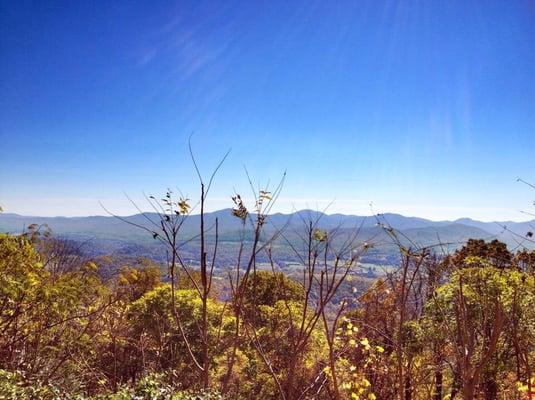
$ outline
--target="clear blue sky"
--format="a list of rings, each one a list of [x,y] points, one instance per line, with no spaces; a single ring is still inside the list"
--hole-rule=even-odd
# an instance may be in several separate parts
[[[232,191],[248,192],[243,165],[256,183],[276,182],[285,169],[289,174],[277,210],[321,208],[334,199],[329,212],[369,214],[371,201],[376,212],[394,212],[437,219],[452,219],[466,216],[485,220],[526,219],[518,210],[531,210],[535,191],[515,181],[518,176],[535,181],[535,2],[526,0],[436,1],[216,1],[76,2],[0,0],[0,204],[8,212],[37,215],[78,215],[103,214],[99,201],[120,214],[134,214],[122,192],[139,199],[142,192],[161,193],[168,187],[179,187],[192,198],[196,196],[195,177],[187,150],[187,137],[194,131],[193,144],[202,168],[207,174],[227,148],[233,149],[213,189],[210,209],[229,207]]]

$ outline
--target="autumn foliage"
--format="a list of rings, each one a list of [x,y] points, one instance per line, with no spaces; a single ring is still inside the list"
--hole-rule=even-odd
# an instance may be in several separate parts
[[[265,221],[261,203],[255,214],[253,242],[244,243],[242,265],[225,278],[215,276],[208,261],[204,271],[182,264],[158,266],[148,260],[118,269],[114,275],[103,274],[97,260],[81,260],[40,234],[0,235],[0,397],[4,399],[191,399],[400,399],[524,399],[534,390],[535,332],[535,255],[526,249],[513,254],[502,243],[471,240],[450,255],[441,255],[431,249],[400,247],[400,266],[372,283],[364,293],[346,289],[352,285],[349,273],[358,267],[359,248],[353,243],[345,247],[331,241],[336,232],[321,231],[318,220],[304,225],[303,250],[297,249],[303,260],[302,276],[291,278],[277,271],[275,262],[266,270],[257,270],[256,257],[260,250],[268,255],[275,250],[260,234]],[[245,222],[251,217],[244,206],[236,216]],[[175,218],[182,218],[184,214],[179,207]],[[267,191],[261,201],[269,202]]]

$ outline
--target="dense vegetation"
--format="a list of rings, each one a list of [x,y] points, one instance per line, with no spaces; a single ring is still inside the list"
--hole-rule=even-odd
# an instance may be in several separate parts
[[[399,249],[400,266],[360,292],[351,272],[358,267],[357,260],[370,248],[369,244],[356,245],[357,230],[353,236],[344,231],[342,241],[335,229],[321,230],[320,220],[303,221],[302,246],[291,246],[304,268],[291,278],[279,271],[272,255],[277,249],[274,241],[262,234],[273,195],[261,190],[252,214],[237,195],[233,214],[243,225],[245,231],[235,269],[228,270],[225,279],[213,272],[217,265],[217,240],[205,243],[202,232],[212,228],[217,238],[217,225],[200,229],[200,268],[192,269],[181,257],[178,232],[190,209],[186,199],[172,200],[169,192],[163,200],[164,206],[150,234],[166,248],[168,261],[164,269],[147,260],[104,274],[98,261],[78,257],[68,246],[33,227],[25,235],[0,235],[0,399],[283,399],[287,400],[308,399],[525,399],[533,389],[535,353],[535,253],[523,249],[512,254],[501,241],[471,240],[450,255],[439,255],[435,247],[406,246],[389,226],[382,226]],[[257,269],[258,254],[271,266],[271,271]],[[282,229],[272,236],[285,239]]]

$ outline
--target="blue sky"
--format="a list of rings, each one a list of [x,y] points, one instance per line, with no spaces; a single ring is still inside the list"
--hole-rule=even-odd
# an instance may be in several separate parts
[[[526,0],[505,1],[261,1],[33,2],[0,0],[0,203],[5,211],[34,215],[104,215],[100,202],[119,214],[134,214],[123,192],[139,200],[143,193],[163,193],[167,187],[178,188],[194,199],[197,191],[193,167],[188,155],[187,143],[190,133],[201,169],[207,174],[229,147],[232,151],[213,188],[209,209],[231,207],[230,196],[236,191],[249,194],[244,165],[257,185],[276,182],[286,169],[288,176],[277,210],[284,212],[304,208],[321,209],[333,200],[329,213],[371,214],[370,201],[375,212],[396,212],[435,219],[452,219],[466,216],[484,220],[527,219],[519,210],[531,211],[535,191],[515,181],[517,177],[535,181],[535,2]]]

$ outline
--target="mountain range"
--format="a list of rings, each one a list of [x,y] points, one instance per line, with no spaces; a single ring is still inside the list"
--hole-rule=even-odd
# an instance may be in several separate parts
[[[532,243],[523,240],[527,233],[535,230],[535,220],[522,222],[503,221],[485,222],[464,218],[453,221],[434,221],[422,218],[405,216],[397,214],[382,214],[374,216],[363,216],[336,214],[329,215],[310,210],[302,210],[289,214],[270,214],[265,230],[267,236],[271,232],[284,227],[285,240],[280,242],[281,247],[286,245],[285,241],[294,242],[299,240],[299,234],[307,221],[319,221],[318,226],[327,231],[352,232],[359,228],[359,240],[375,243],[380,250],[374,253],[377,258],[382,260],[393,251],[387,248],[391,242],[383,226],[393,227],[403,241],[420,246],[427,246],[444,242],[450,249],[461,246],[468,238],[475,238],[488,240],[497,239],[505,242],[514,250],[520,242],[528,247],[533,248]],[[158,215],[150,213],[139,214],[118,218],[113,216],[53,217],[25,216],[4,212],[0,217],[0,232],[19,233],[23,231],[31,224],[45,225],[57,236],[73,240],[91,241],[92,252],[99,254],[109,253],[150,254],[157,254],[156,244],[150,233],[133,225],[137,224],[152,229],[150,219],[158,222]],[[219,229],[219,240],[224,253],[226,248],[231,253],[241,239],[242,225],[241,220],[232,215],[232,209],[226,209],[204,214],[206,226],[213,227],[217,218]],[[181,229],[183,240],[198,234],[200,215],[191,215],[185,221]],[[194,258],[196,244],[193,240],[189,245]],[[213,228],[208,235],[209,240],[214,237]],[[367,260],[373,263],[377,261]]]

